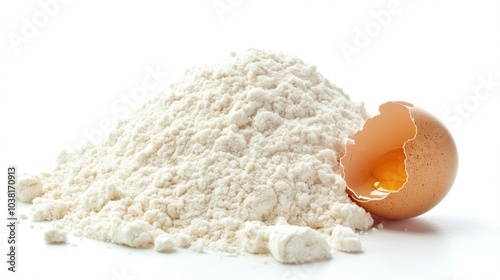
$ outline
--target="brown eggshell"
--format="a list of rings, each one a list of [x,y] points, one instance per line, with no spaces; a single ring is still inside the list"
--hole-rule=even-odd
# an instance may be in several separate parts
[[[363,128],[353,136],[353,141],[346,145],[346,152],[340,161],[340,169],[347,185],[347,192],[356,203],[372,214],[389,219],[402,219],[414,217],[426,212],[435,206],[446,196],[454,182],[458,166],[458,155],[456,146],[450,133],[441,122],[429,113],[406,102],[389,102],[380,106],[380,114],[367,120]],[[405,167],[407,179],[403,186],[396,192],[386,192],[375,190],[368,182],[374,161],[394,147],[403,147],[406,156]]]

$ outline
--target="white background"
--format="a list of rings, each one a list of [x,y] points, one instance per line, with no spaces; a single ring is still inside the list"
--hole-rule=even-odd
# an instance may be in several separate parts
[[[412,220],[384,222],[384,229],[363,235],[364,251],[359,254],[336,253],[331,261],[298,266],[280,265],[268,257],[254,256],[233,258],[179,251],[173,254],[160,254],[151,250],[135,250],[89,240],[81,240],[71,236],[67,245],[48,246],[42,240],[43,226],[24,221],[19,226],[18,274],[7,273],[7,264],[1,258],[0,279],[211,279],[403,279],[500,279],[500,182],[499,108],[500,101],[500,1],[427,1],[247,1],[243,0],[163,1],[39,1],[2,1],[0,6],[0,167],[16,164],[20,172],[35,173],[50,169],[58,155],[63,149],[74,149],[85,140],[97,141],[109,122],[115,122],[148,98],[167,88],[188,67],[220,61],[234,51],[252,47],[280,51],[298,56],[308,63],[317,65],[320,72],[357,101],[364,101],[370,113],[376,114],[378,105],[390,100],[404,100],[428,110],[449,126],[456,140],[460,157],[460,166],[455,185],[444,201],[430,212]],[[137,91],[151,70],[156,68],[169,74],[160,76],[156,87],[139,96]],[[2,257],[6,254],[6,226],[0,229]],[[1,205],[3,220],[6,210],[5,192],[1,191]],[[481,79],[496,81],[488,92]]]

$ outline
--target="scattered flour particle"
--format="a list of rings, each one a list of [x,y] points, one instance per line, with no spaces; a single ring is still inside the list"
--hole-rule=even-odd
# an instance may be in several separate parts
[[[334,228],[333,233],[333,247],[339,251],[348,252],[354,252],[361,251],[362,247],[360,240],[359,235],[357,234],[350,228],[339,225]]]
[[[44,239],[46,242],[51,244],[56,243],[65,243],[67,240],[67,235],[65,231],[58,229],[50,229],[44,233]]]
[[[192,239],[190,235],[183,233],[179,233],[181,234],[178,234],[176,239],[175,242],[176,246],[183,248],[187,248],[191,246],[192,242]]]
[[[23,202],[32,202],[32,200],[42,194],[43,185],[40,180],[40,176],[30,175],[20,175],[17,186],[17,197]]]
[[[168,252],[173,250],[175,246],[175,244],[171,236],[167,234],[162,234],[154,239],[154,249],[159,252]]]
[[[279,261],[283,263],[300,263],[326,259],[332,258],[331,257],[330,247],[325,236],[308,227],[304,227],[289,225],[283,220],[280,220],[276,226],[270,228],[268,248],[272,256]]]
[[[269,252],[268,247],[268,227],[263,222],[257,221],[253,221],[249,222],[246,222],[244,226],[237,234],[240,240],[241,248],[247,252],[251,253],[262,254]]]
[[[117,227],[115,229],[114,236],[113,234],[114,243],[120,244],[124,244],[133,247],[143,247],[147,245],[151,242],[151,237],[148,230],[150,225],[143,221],[136,221],[134,222],[123,222]]]

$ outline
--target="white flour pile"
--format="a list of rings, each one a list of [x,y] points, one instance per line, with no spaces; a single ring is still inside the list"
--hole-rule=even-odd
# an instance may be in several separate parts
[[[19,184],[19,197],[25,201],[32,201],[31,219],[54,221],[52,227],[94,239],[136,247],[153,246],[159,251],[168,251],[175,247],[189,248],[199,251],[206,249],[227,252],[269,253],[280,262],[297,263],[329,258],[332,247],[344,251],[356,251],[361,249],[359,237],[353,230],[365,230],[373,224],[371,216],[349,199],[345,191],[345,184],[338,172],[338,158],[342,155],[347,138],[361,128],[367,115],[362,104],[353,102],[342,92],[317,72],[315,67],[307,65],[295,57],[259,50],[250,50],[232,54],[229,60],[216,65],[198,67],[188,70],[183,78],[171,87],[171,91],[155,97],[125,121],[99,146],[90,146],[76,154],[61,154],[54,172],[25,177]]]

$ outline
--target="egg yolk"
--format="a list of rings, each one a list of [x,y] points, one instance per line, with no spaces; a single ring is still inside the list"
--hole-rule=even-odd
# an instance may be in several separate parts
[[[371,185],[375,189],[379,191],[391,192],[398,191],[403,185],[406,182],[407,176],[404,162],[405,158],[405,154],[403,148],[399,147],[389,151],[376,160],[371,171],[372,179]]]

